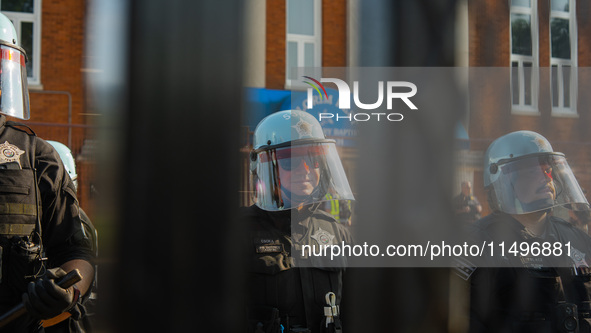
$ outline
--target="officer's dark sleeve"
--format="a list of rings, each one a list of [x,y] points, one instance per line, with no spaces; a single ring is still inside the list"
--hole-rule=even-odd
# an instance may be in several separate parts
[[[470,333],[481,332],[491,332],[491,327],[498,324],[494,322],[494,313],[493,308],[496,303],[495,299],[496,295],[493,291],[494,282],[496,269],[492,268],[477,268],[470,278],[470,326],[469,331]]]
[[[64,167],[58,154],[50,144],[41,139],[37,139],[35,163],[42,209],[42,217],[41,222],[43,243],[51,267],[59,266],[68,261],[76,259],[86,260],[92,264],[94,259],[90,240],[85,233],[81,222],[79,206],[74,185]]]
[[[468,277],[467,281],[469,284],[470,293],[469,302],[470,306],[469,315],[469,333],[484,332],[495,332],[495,328],[501,326],[502,322],[499,321],[498,312],[499,296],[498,281],[501,270],[493,264],[494,260],[487,251],[488,247],[485,247],[485,252],[482,257],[474,258],[476,264]],[[481,229],[481,225],[477,223],[466,226],[467,239],[473,244],[480,244],[484,241],[488,242],[492,241],[488,233]]]
[[[345,243],[346,244],[350,245],[354,245],[354,238],[350,228],[349,227],[342,224],[337,224],[336,227],[340,234],[342,239]]]

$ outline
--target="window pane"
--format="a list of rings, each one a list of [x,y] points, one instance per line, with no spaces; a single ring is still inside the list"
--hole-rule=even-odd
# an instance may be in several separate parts
[[[531,56],[532,54],[532,47],[531,24],[531,19],[530,15],[522,14],[518,14],[512,13],[511,16],[512,54],[526,55]]]
[[[565,19],[557,18],[551,18],[551,47],[552,57],[556,58],[567,59],[571,59],[570,33],[569,28],[569,20]]]
[[[563,66],[563,76],[564,94],[563,92],[564,100],[564,106],[565,108],[569,108],[571,107],[570,98],[570,89],[571,71],[571,67],[569,66]]]
[[[518,6],[527,7],[531,7],[531,0],[512,0],[511,3],[512,6]]]
[[[33,0],[2,0],[1,3],[0,10],[5,11],[23,12],[32,13],[34,12]]]
[[[27,56],[28,60],[26,64],[28,78],[33,76],[33,34],[33,22],[21,22],[21,47],[25,49]]]
[[[552,65],[551,73],[551,77],[552,83],[551,81],[552,95],[552,106],[554,107],[558,107],[559,103],[558,78],[558,69],[557,65]]]
[[[295,42],[288,42],[287,49],[287,78],[291,80],[293,80],[297,79],[296,74],[291,72],[293,67],[298,67],[297,50],[297,43]]]
[[[524,104],[527,105],[532,105],[532,76],[533,74],[532,63],[528,62],[524,62]]]
[[[512,62],[511,80],[512,96],[512,102],[515,106],[519,104],[519,71],[518,62]]]
[[[315,67],[316,65],[314,59],[314,44],[310,43],[305,43],[304,46],[304,66],[307,67]]]
[[[309,35],[314,36],[314,0],[288,0],[287,9],[288,33],[295,34]]]
[[[569,12],[569,0],[551,0],[551,9],[555,11],[562,11]]]

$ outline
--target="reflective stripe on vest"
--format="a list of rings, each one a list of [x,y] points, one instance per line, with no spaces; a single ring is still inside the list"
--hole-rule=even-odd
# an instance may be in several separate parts
[[[0,203],[0,215],[29,215],[36,216],[37,211],[36,210],[35,205],[29,204],[6,203]]]
[[[338,222],[339,220],[340,215],[339,210],[339,204],[338,200],[334,200],[332,195],[329,193],[328,192],[325,196],[326,199],[329,200],[331,207],[330,213]]]
[[[26,236],[31,234],[35,228],[35,224],[0,224],[0,235],[17,235]]]
[[[337,219],[338,220],[340,215],[339,210],[339,201],[337,200],[332,200],[330,201],[331,205],[331,215]]]
[[[0,215],[15,215],[36,216],[37,212],[35,205],[30,204],[14,203],[0,203]],[[29,223],[0,223],[0,235],[13,235],[26,236],[31,234],[35,228],[35,224]]]

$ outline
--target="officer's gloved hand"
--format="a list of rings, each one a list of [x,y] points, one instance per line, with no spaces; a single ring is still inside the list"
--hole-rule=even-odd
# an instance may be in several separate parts
[[[56,284],[56,281],[67,274],[62,268],[54,268],[47,270],[45,277],[34,282],[29,282],[27,293],[23,294],[23,302],[29,314],[33,317],[39,319],[48,319],[56,316],[69,309],[74,301],[74,296],[75,292],[74,287],[63,289]]]

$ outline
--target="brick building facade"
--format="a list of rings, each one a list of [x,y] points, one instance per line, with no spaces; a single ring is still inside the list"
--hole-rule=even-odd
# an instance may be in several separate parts
[[[256,91],[256,99],[247,98],[247,104],[243,111],[249,123],[244,125],[243,144],[242,191],[241,205],[250,205],[248,194],[248,153],[251,148],[251,137],[257,123],[268,114],[288,108],[291,92],[306,89],[289,81],[289,63],[296,65],[290,67],[348,67],[350,42],[348,15],[348,0],[310,0],[302,1],[268,0],[263,2],[251,1],[247,2],[247,11],[245,77],[245,86],[249,92]],[[352,153],[339,147],[345,170],[353,167],[354,158]],[[297,20],[296,27],[289,26],[289,10],[298,11]],[[314,51],[320,56],[304,59],[303,55],[308,56],[304,48],[313,44]],[[299,53],[290,53],[290,43],[301,49]],[[291,56],[298,59],[287,59]],[[300,35],[300,30],[304,30]]]
[[[285,89],[286,62],[286,1],[266,1],[267,13],[266,18],[266,59],[265,74],[266,82],[265,87],[269,89]],[[322,54],[321,67],[342,67],[347,66],[347,5],[346,0],[325,0],[321,2],[321,8]]]
[[[482,155],[490,143],[499,136],[517,130],[532,130],[544,135],[553,145],[554,150],[565,153],[569,164],[583,189],[591,190],[591,115],[588,90],[590,77],[587,68],[591,62],[591,7],[588,2],[571,0],[557,1],[500,1],[480,0],[468,2],[468,26],[469,64],[470,68],[487,67],[490,72],[498,74],[474,79],[471,86],[489,86],[470,93],[470,109],[464,123],[470,138],[470,151],[463,153],[462,169],[472,172],[475,193],[485,208],[485,214],[489,212],[482,181]],[[521,58],[534,64],[526,64],[525,75],[526,99],[532,99],[525,109],[517,106],[519,67],[517,63]],[[567,108],[558,108],[558,75],[561,58],[567,58],[569,74],[562,77],[566,84],[561,90],[565,100],[569,92],[574,95],[571,103],[566,102]],[[516,51],[519,42],[518,23],[529,22],[531,41],[526,52]],[[571,47],[566,57],[557,55],[558,47]],[[566,23],[561,30],[555,28],[561,23]],[[534,69],[530,77],[529,65]],[[571,77],[570,81],[566,82],[566,77]]]

